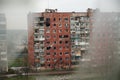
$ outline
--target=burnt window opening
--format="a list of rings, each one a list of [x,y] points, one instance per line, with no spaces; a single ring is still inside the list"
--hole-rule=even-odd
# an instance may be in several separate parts
[[[50,26],[50,22],[46,22],[46,27],[49,27]]]
[[[68,35],[64,35],[64,38],[68,38],[69,36]]]
[[[50,18],[46,18],[46,22],[50,22]]]
[[[50,46],[45,49],[49,50],[51,49],[51,48]]]
[[[46,26],[49,27],[50,25],[50,18],[46,18]]]

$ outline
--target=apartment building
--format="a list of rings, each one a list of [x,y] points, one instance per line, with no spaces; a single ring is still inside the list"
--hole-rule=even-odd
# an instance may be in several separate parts
[[[90,37],[90,33],[92,29],[92,22],[91,18],[93,14],[93,10],[88,8],[87,12],[73,12],[71,16],[70,22],[71,26],[70,25],[71,33],[71,48],[72,60],[72,64],[78,64],[80,59],[82,59],[85,54],[88,53],[89,41]]]
[[[74,65],[76,60],[77,61],[78,61],[86,51],[87,48],[85,48],[89,45],[88,41],[89,41],[90,25],[91,27],[90,20],[91,22],[90,17],[92,13],[92,10],[90,9],[89,8],[87,12],[57,12],[57,9],[46,9],[45,12],[39,13],[29,13],[28,18],[28,51],[29,63],[31,67],[41,68],[43,67],[49,69],[70,69],[72,65]]]
[[[0,14],[0,72],[4,72],[8,71],[8,67],[7,56],[7,46],[6,33],[6,23],[5,14],[1,13]]]

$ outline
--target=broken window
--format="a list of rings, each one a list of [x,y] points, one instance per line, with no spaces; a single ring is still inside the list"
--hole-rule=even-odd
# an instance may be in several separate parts
[[[64,38],[68,38],[69,36],[68,35],[64,35]]]
[[[50,46],[45,49],[49,50],[51,49],[51,48]]]
[[[50,18],[46,18],[46,27],[49,27],[50,25]]]

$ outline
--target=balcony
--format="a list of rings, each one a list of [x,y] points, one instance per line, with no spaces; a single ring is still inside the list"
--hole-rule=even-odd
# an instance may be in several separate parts
[[[37,32],[35,32],[34,35],[39,35],[39,33]]]
[[[39,52],[41,50],[37,49],[34,49],[34,52]]]
[[[84,47],[82,47],[81,50],[86,50],[86,48]]]
[[[34,38],[35,41],[44,41],[46,39],[42,37],[39,38]]]
[[[39,29],[39,26],[34,26],[34,29]]]
[[[7,61],[7,57],[3,58],[1,58],[1,61]]]

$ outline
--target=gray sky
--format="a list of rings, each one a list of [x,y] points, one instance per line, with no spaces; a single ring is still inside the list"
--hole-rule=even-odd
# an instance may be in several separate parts
[[[68,11],[70,12],[75,11],[77,12],[78,11],[80,12],[88,10],[86,9],[88,8],[92,8],[94,9],[99,8],[104,11],[113,11],[119,7],[115,5],[117,0],[0,0],[1,9],[0,11],[6,14],[7,22],[7,28],[10,29],[27,29],[27,14],[30,12],[39,12],[43,11],[47,8],[58,9],[58,11],[66,11],[64,12]]]

